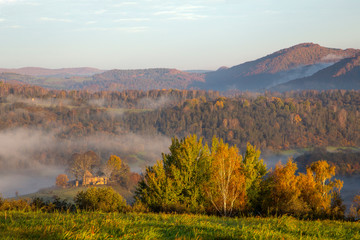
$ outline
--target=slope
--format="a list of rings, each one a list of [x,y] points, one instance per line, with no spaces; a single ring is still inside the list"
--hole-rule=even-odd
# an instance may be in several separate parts
[[[287,83],[281,84],[270,89],[273,91],[279,91],[281,92],[293,90],[302,90],[313,89],[317,90],[338,89],[344,89],[348,90],[355,89],[355,90],[360,89],[360,54],[357,54],[356,56],[344,59],[341,61],[312,75],[313,76],[298,79],[291,81]]]
[[[285,49],[281,50],[257,60],[248,62],[229,68],[207,73],[205,83],[196,83],[192,86],[206,89],[227,90],[232,89],[256,91],[266,89],[277,84],[286,82],[297,78],[309,76],[322,69],[325,68],[346,57],[352,56],[360,51],[355,49],[348,49],[344,50],[321,47],[320,45],[311,43],[304,43]]]

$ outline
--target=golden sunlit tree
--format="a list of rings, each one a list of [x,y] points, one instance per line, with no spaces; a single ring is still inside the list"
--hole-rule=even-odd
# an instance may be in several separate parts
[[[64,188],[67,186],[69,180],[67,175],[65,174],[59,174],[56,179],[56,186],[58,186]]]
[[[104,173],[106,177],[111,178],[120,172],[122,166],[122,162],[120,158],[121,157],[119,157],[115,155],[111,155],[108,160],[106,164],[103,168],[103,173]]]
[[[210,178],[206,187],[207,196],[213,208],[220,214],[224,216],[230,216],[232,213],[241,211],[244,207],[246,202],[245,200],[246,196],[245,185],[245,177],[242,170],[242,157],[235,146],[230,147],[221,140],[220,141],[214,137],[212,143],[212,149],[211,151],[212,161],[210,169]]]
[[[285,214],[283,213],[297,214],[301,213],[304,207],[304,203],[300,199],[301,192],[298,186],[298,176],[296,176],[297,165],[293,161],[292,159],[289,159],[285,166],[280,163],[277,164],[274,171],[270,173],[270,177],[266,180],[266,184],[268,192],[264,206],[264,210],[270,213],[274,213]]]
[[[321,160],[311,164],[307,169],[306,174],[301,174],[299,181],[299,188],[301,188],[301,197],[307,205],[313,214],[318,215],[329,214],[331,210],[331,205],[332,201],[339,193],[343,185],[342,181],[335,179],[336,180],[331,180],[335,173],[335,167],[331,167],[325,160]]]

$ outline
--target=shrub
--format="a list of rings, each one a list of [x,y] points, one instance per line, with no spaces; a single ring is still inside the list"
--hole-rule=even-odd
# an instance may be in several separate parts
[[[30,211],[31,209],[31,207],[28,200],[20,199],[18,200],[4,200],[1,205],[0,207],[0,211],[18,210],[25,211]]]
[[[115,211],[122,212],[126,211],[127,209],[126,201],[123,198],[123,197],[110,187],[100,188],[93,187],[84,191],[80,191],[76,196],[74,200],[78,208],[83,210],[92,211],[115,212]]]

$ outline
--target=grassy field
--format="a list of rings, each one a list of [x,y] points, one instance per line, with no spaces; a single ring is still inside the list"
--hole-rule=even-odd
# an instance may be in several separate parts
[[[286,216],[279,218],[223,218],[212,216],[186,215],[158,214],[143,214],[129,213],[125,214],[115,213],[73,213],[9,212],[0,212],[0,239],[7,239],[360,239],[360,222],[322,221],[305,221]]]
[[[19,198],[24,199],[32,199],[36,197],[41,198],[46,201],[52,201],[54,197],[55,196],[56,196],[73,204],[73,200],[79,191],[85,191],[90,187],[79,186],[81,187],[69,187],[65,188],[53,187],[39,190],[38,192],[20,196]],[[134,202],[133,193],[120,186],[112,186],[127,202],[129,204]],[[102,185],[99,186],[99,188],[103,187],[107,187],[108,186]]]

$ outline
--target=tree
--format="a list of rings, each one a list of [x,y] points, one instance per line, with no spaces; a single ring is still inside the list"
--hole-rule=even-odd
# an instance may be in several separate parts
[[[318,215],[330,214],[332,201],[338,196],[343,185],[342,181],[336,179],[331,181],[331,179],[335,174],[335,167],[330,167],[328,163],[324,160],[320,160],[311,164],[307,169],[306,174],[300,174],[300,180],[299,187],[301,187],[301,196],[305,203],[306,202],[313,214]],[[339,202],[333,206],[339,206]]]
[[[74,175],[77,180],[81,179],[85,180],[85,176],[87,171],[91,172],[92,171],[99,165],[99,158],[95,152],[91,151],[87,151],[87,152],[81,154],[77,153],[73,154],[70,160],[70,165],[68,171],[72,174]]]
[[[245,189],[245,177],[242,170],[242,157],[235,146],[230,147],[221,140],[220,141],[214,137],[212,143],[211,155],[212,159],[210,170],[210,178],[206,185],[206,190],[207,196],[212,205],[218,213],[224,216],[229,216],[233,214],[233,212],[239,212],[245,205],[246,192]]]
[[[243,158],[243,164],[244,172],[246,180],[246,192],[248,199],[248,209],[257,210],[260,208],[260,198],[259,200],[261,189],[261,183],[263,178],[267,172],[266,167],[262,159],[258,159],[260,158],[261,151],[254,146],[249,143],[247,145],[246,152]]]
[[[353,202],[350,209],[349,217],[354,219],[357,220],[360,218],[360,194],[359,194],[354,197]]]
[[[172,140],[172,144],[169,149],[171,153],[167,154],[163,154],[164,169],[168,177],[172,179],[172,188],[175,189],[178,201],[183,208],[193,212],[203,211],[203,205],[205,196],[203,187],[205,182],[209,180],[210,153],[207,145],[203,145],[201,137],[198,141],[198,137],[194,134],[187,137],[179,141],[176,137]]]
[[[270,173],[269,177],[266,181],[266,185],[268,192],[265,198],[264,210],[270,213],[283,214],[287,213],[292,214],[298,214],[302,213],[304,207],[304,203],[300,198],[301,192],[298,185],[298,176],[295,175],[297,169],[297,165],[293,161],[292,159],[289,159],[285,166],[280,163],[277,164],[274,171]]]
[[[56,186],[58,186],[64,188],[67,186],[69,180],[67,175],[65,174],[59,174],[56,179]]]
[[[119,174],[120,170],[122,166],[122,162],[120,158],[121,157],[119,157],[115,155],[111,155],[108,160],[106,164],[103,169],[103,173],[104,173],[106,177],[111,178],[115,178],[116,175]]]
[[[204,211],[205,194],[204,193],[204,184],[209,178],[210,154],[207,145],[203,146],[201,137],[198,141],[196,134],[185,138],[179,141],[177,138],[173,138],[171,146],[169,147],[170,153],[161,155],[164,158],[152,167],[148,167],[143,180],[141,181],[137,190],[136,197],[150,208],[156,211],[180,211],[199,212]]]
[[[172,180],[166,176],[165,170],[163,165],[163,161],[158,161],[155,165],[151,167],[147,167],[145,173],[143,180],[140,181],[137,189],[135,198],[139,201],[143,203],[153,211],[157,212],[171,210],[177,199],[177,197],[172,188]]]

